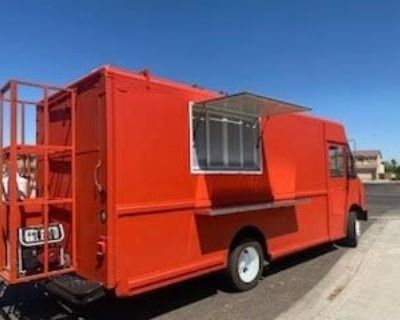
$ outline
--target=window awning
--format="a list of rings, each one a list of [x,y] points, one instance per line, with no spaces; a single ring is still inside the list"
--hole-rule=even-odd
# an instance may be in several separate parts
[[[262,96],[247,92],[239,93],[202,101],[197,101],[194,106],[206,108],[208,110],[233,113],[251,117],[268,117],[276,115],[287,114],[297,112],[301,112],[310,111],[311,109],[307,107]]]

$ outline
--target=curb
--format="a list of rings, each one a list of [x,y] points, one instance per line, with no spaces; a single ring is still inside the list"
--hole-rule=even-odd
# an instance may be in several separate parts
[[[323,319],[327,319],[327,316],[321,318],[322,314],[340,304],[339,300],[343,300],[347,294],[349,284],[354,281],[355,276],[359,270],[369,252],[373,249],[374,245],[381,235],[384,228],[387,223],[387,219],[379,219],[366,230],[361,238],[357,249],[349,249],[338,261],[332,269],[320,282],[320,283],[302,298],[295,303],[290,309],[280,315],[277,320],[288,320],[293,319],[300,320]]]

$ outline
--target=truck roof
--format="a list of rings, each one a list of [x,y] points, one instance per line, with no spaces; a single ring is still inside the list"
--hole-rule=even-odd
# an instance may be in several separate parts
[[[114,74],[134,78],[140,80],[148,79],[152,82],[182,90],[189,91],[200,92],[208,94],[216,98],[225,96],[224,92],[195,86],[176,81],[171,80],[153,75],[150,71],[146,69],[141,71],[135,71],[131,70],[108,64],[106,64],[94,69],[88,73],[82,76],[76,80],[68,84],[67,87],[76,87],[82,82],[98,74],[105,73]],[[318,116],[313,115],[308,112],[302,112],[300,113],[296,113],[295,116],[311,118],[317,120],[333,125],[342,127],[344,129],[343,125],[337,121]],[[307,110],[311,112],[311,109]]]

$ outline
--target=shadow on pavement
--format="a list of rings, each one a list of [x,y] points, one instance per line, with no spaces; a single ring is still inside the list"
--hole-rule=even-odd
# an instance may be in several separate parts
[[[110,296],[98,302],[79,312],[80,317],[84,319],[150,319],[167,313],[215,295],[220,291],[227,292],[232,292],[224,285],[221,275],[216,274],[188,281],[163,289],[146,294],[131,298],[117,298]],[[73,319],[78,317],[78,313],[69,314],[62,310],[60,306],[44,294],[42,290],[29,285],[10,288],[0,302],[1,308],[12,315],[11,319]],[[275,262],[265,271],[264,276],[266,277],[314,259],[338,249],[333,245],[323,245],[298,254],[292,255]]]
[[[324,244],[319,246],[312,248],[302,252],[296,253],[284,258],[280,259],[276,261],[272,264],[265,270],[264,275],[265,276],[271,275],[287,269],[324,255],[333,252],[331,251],[339,250],[335,244]]]

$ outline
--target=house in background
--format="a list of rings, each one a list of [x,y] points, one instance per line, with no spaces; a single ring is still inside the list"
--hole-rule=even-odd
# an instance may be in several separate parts
[[[356,171],[360,179],[365,180],[377,180],[384,177],[385,172],[385,168],[384,166],[381,152],[378,150],[361,150],[359,151],[355,151],[354,154]]]

